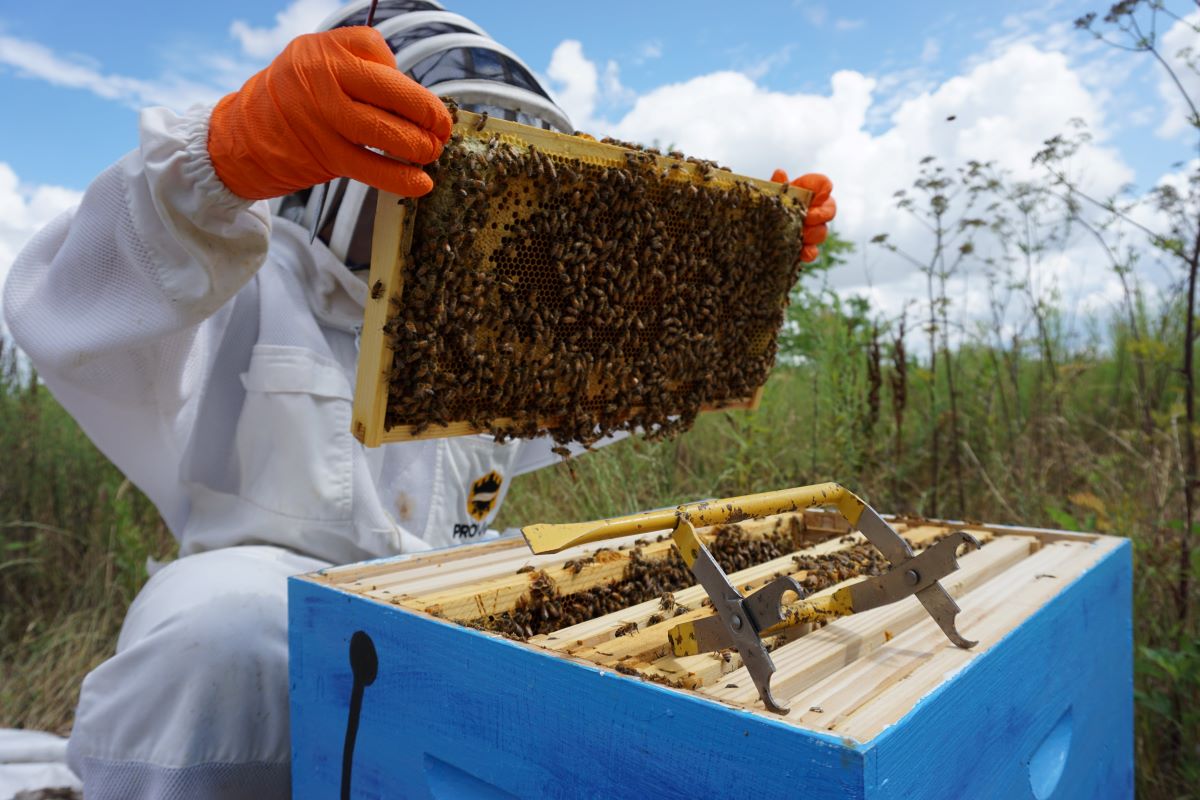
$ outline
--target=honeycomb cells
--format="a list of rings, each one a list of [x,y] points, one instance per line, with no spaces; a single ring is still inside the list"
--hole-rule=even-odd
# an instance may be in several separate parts
[[[393,349],[386,427],[410,426],[412,435],[453,422],[465,422],[496,437],[550,435],[560,444],[576,440],[586,445],[617,430],[638,430],[654,438],[688,428],[701,408],[740,403],[752,397],[771,367],[788,291],[798,276],[803,207],[777,193],[763,191],[701,162],[689,163],[640,150],[613,150],[613,158],[546,153],[513,137],[459,129],[431,171],[436,189],[417,203],[410,248],[402,268],[402,294],[384,330]]]

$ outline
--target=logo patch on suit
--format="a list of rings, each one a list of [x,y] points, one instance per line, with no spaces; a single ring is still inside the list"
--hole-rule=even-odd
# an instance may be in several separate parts
[[[495,507],[503,480],[501,475],[494,470],[473,483],[467,503],[467,510],[471,517],[478,521],[482,521]]]

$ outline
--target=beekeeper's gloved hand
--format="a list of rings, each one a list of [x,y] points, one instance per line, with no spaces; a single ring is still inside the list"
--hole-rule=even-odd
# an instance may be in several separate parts
[[[441,100],[398,70],[393,53],[381,35],[371,27],[351,27],[298,37],[266,68],[249,79],[241,89],[221,99],[211,114],[208,149],[217,175],[234,194],[254,200],[280,196],[340,177],[349,177],[386,191],[407,196],[422,196],[432,189],[432,179],[417,166],[436,160],[450,135],[452,120]],[[367,150],[364,146],[376,147],[394,157],[389,158]]]
[[[821,174],[811,173],[803,175],[791,182],[794,185],[811,191],[813,195],[804,224],[801,260],[806,263],[815,261],[819,254],[819,246],[828,236],[828,223],[836,216],[836,202],[832,196],[832,183],[829,178]],[[775,182],[788,183],[787,173],[781,169],[776,169],[771,179]]]

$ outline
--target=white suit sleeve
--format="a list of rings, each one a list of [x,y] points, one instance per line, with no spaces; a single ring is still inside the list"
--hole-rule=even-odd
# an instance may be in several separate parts
[[[148,109],[140,117],[140,146],[94,180],[77,209],[62,215],[37,234],[17,257],[4,289],[3,308],[9,330],[51,389],[103,451],[156,501],[167,517],[178,493],[178,455],[187,441],[187,411],[203,383],[226,313],[216,313],[250,279],[266,257],[271,218],[266,202],[250,203],[232,194],[217,178],[207,152],[209,108],[197,107],[180,117],[165,109]]]

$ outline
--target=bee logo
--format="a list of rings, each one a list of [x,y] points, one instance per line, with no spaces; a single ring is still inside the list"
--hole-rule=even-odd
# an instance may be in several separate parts
[[[467,503],[467,509],[472,518],[481,522],[495,507],[503,480],[501,475],[496,471],[492,471],[473,483]]]

